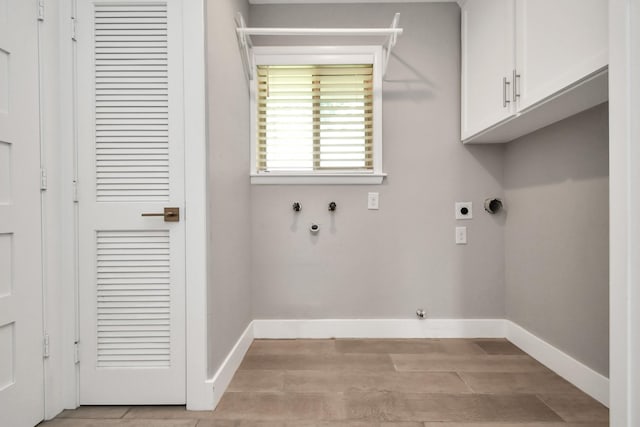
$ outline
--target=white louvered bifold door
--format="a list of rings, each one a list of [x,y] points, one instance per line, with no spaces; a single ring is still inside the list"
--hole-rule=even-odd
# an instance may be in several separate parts
[[[117,1],[78,1],[77,89],[79,228],[80,404],[185,404],[185,385],[184,156],[181,1]],[[165,222],[162,216],[142,216],[143,213],[162,213],[165,207],[180,208],[180,222]]]

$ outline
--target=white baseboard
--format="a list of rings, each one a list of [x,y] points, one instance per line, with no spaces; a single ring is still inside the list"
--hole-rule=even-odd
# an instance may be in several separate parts
[[[255,320],[250,323],[214,376],[208,382],[212,384],[214,392],[214,409],[218,403],[254,339],[317,339],[340,338],[506,338],[543,364],[607,407],[609,403],[609,379],[594,371],[585,365],[511,321],[503,319],[429,319],[425,320],[403,319],[322,319],[288,320]]]
[[[609,379],[598,373],[565,353],[552,345],[541,339],[512,321],[505,320],[507,333],[506,338],[521,349],[571,383],[584,392],[608,407],[609,405]]]
[[[424,320],[410,319],[309,319],[307,320],[254,320],[254,338],[276,339],[313,338],[317,339],[328,338],[476,338],[483,337],[488,338],[505,337],[504,319],[428,319]]]
[[[210,409],[215,409],[235,374],[254,339],[253,326],[253,322],[251,322],[244,331],[215,374],[208,382],[213,386],[213,405]]]

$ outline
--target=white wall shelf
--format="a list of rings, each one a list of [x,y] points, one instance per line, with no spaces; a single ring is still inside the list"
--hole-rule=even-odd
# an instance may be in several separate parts
[[[236,15],[236,32],[242,53],[243,63],[246,75],[249,80],[253,80],[253,73],[254,65],[252,51],[254,45],[251,36],[340,36],[349,37],[370,36],[385,37],[385,41],[382,43],[384,55],[383,56],[383,77],[385,75],[391,52],[395,46],[397,41],[397,37],[402,34],[403,29],[398,27],[399,24],[400,14],[396,13],[389,28],[275,28],[257,28],[247,27],[241,12]]]

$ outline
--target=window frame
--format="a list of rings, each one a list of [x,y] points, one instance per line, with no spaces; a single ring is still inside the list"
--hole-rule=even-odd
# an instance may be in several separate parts
[[[382,170],[382,46],[269,46],[253,47],[253,56],[254,76],[257,76],[257,65],[338,65],[373,64],[373,171],[333,171],[325,170],[321,171],[297,172],[257,172],[257,166],[258,129],[257,122],[257,77],[250,81],[251,157],[250,168],[250,178],[252,184],[381,184],[386,175]]]

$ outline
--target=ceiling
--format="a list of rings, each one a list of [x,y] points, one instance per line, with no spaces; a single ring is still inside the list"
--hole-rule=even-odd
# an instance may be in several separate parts
[[[443,2],[457,2],[459,3],[465,0],[249,0],[249,4],[327,4],[329,3],[336,4],[345,3],[343,4],[358,3],[420,3]]]

